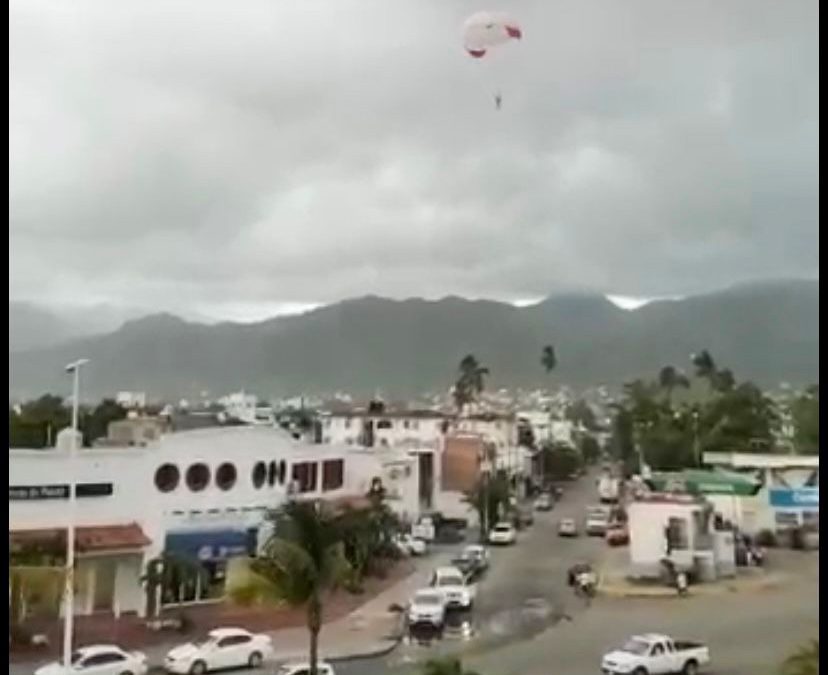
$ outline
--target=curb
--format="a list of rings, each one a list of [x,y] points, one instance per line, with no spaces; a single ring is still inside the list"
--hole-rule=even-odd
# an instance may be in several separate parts
[[[777,576],[769,576],[761,579],[740,581],[736,580],[726,580],[716,583],[690,586],[686,597],[708,597],[745,592],[770,590],[780,586],[784,579]],[[601,596],[611,598],[658,599],[681,599],[675,589],[663,587],[645,589],[626,586],[608,584],[599,586],[598,592]]]

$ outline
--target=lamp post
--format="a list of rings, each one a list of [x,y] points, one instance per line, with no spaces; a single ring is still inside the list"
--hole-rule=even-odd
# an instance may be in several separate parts
[[[701,467],[702,461],[700,450],[699,435],[699,412],[697,408],[694,408],[692,415],[693,415],[694,433],[694,453],[697,465],[697,466]]]
[[[73,632],[74,596],[75,525],[76,493],[75,459],[77,448],[79,406],[80,368],[88,363],[88,359],[80,359],[67,365],[65,371],[73,376],[72,411],[72,434],[70,446],[67,471],[68,475],[67,536],[66,570],[65,575],[63,654],[63,660],[64,668],[71,669],[71,663]]]

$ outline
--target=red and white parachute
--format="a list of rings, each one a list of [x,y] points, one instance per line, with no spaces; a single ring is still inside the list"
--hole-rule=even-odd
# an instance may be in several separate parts
[[[478,12],[468,18],[463,25],[463,39],[464,47],[468,54],[475,58],[483,58],[492,50],[513,40],[520,40],[522,36],[522,29],[516,22],[504,14],[493,12]]]
[[[497,12],[478,12],[471,16],[464,22],[462,30],[463,46],[468,55],[487,64],[485,70],[489,71],[487,79],[493,78],[498,70],[493,68],[491,63],[494,53],[499,51],[503,46],[512,41],[522,39],[523,33],[522,29],[518,23],[505,14]],[[497,109],[501,107],[502,97],[499,86],[494,86],[493,98]],[[486,88],[492,87],[491,82]]]

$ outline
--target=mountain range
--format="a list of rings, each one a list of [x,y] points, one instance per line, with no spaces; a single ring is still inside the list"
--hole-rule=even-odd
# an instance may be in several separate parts
[[[194,396],[205,390],[215,395],[243,388],[267,396],[321,393],[342,390],[363,396],[380,389],[391,395],[410,395],[430,391],[444,391],[453,383],[460,358],[471,352],[491,370],[490,387],[568,384],[578,388],[599,384],[618,385],[635,377],[652,376],[666,363],[689,369],[689,355],[704,348],[739,377],[765,384],[819,382],[819,281],[775,281],[745,285],[679,300],[655,301],[634,311],[622,310],[601,295],[579,294],[556,295],[534,305],[520,307],[500,302],[459,298],[394,300],[373,296],[339,302],[300,315],[280,317],[252,324],[190,322],[169,314],[157,314],[124,323],[119,329],[102,334],[64,339],[23,350],[12,344],[12,302],[10,308],[9,396],[17,398],[68,390],[64,365],[79,357],[90,358],[83,385],[86,398],[100,397],[121,390],[145,390],[152,399]],[[558,354],[559,367],[547,376],[540,364],[541,349],[553,343]]]

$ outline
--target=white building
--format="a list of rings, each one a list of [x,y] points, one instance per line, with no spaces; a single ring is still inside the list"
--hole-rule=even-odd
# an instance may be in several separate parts
[[[143,613],[146,603],[139,579],[146,562],[166,551],[202,562],[210,581],[165,591],[162,602],[194,602],[222,597],[228,558],[257,552],[265,512],[282,504],[290,493],[300,498],[338,499],[365,494],[365,483],[375,478],[401,483],[400,498],[407,506],[414,503],[404,480],[413,474],[404,462],[394,474],[387,462],[356,455],[342,446],[311,445],[296,441],[279,429],[237,425],[168,434],[143,446],[84,448],[79,450],[72,468],[65,443],[70,430],[64,431],[58,448],[47,450],[9,449],[9,529],[11,546],[65,540],[69,476],[77,476],[78,577],[80,581],[76,612]]]
[[[116,395],[116,403],[127,409],[144,409],[146,406],[146,392],[119,391]]]
[[[735,572],[735,557],[733,533],[729,531],[716,531],[713,526],[713,507],[703,499],[687,495],[653,494],[631,502],[627,507],[629,534],[630,575],[639,578],[658,578],[663,574],[662,560],[670,560],[678,571],[697,571],[702,579],[711,580],[717,577],[732,576]]]
[[[706,452],[703,458],[705,464],[747,474],[759,479],[762,486],[754,496],[747,497],[709,496],[710,501],[714,503],[716,510],[747,534],[755,534],[763,530],[780,533],[802,525],[819,531],[819,456],[751,453],[728,453]]]
[[[516,416],[519,423],[526,424],[531,428],[535,443],[538,447],[552,440],[552,420],[549,412],[540,410],[519,411]]]
[[[326,444],[339,444],[349,446],[378,447],[423,447],[435,449],[439,448],[443,436],[446,432],[450,417],[440,412],[425,410],[369,410],[357,408],[341,412],[322,413],[321,417],[322,425],[322,442]]]
[[[272,407],[268,404],[261,404],[257,396],[242,391],[220,398],[218,402],[223,408],[228,417],[253,425],[267,425],[271,426],[275,424],[275,416]]]

